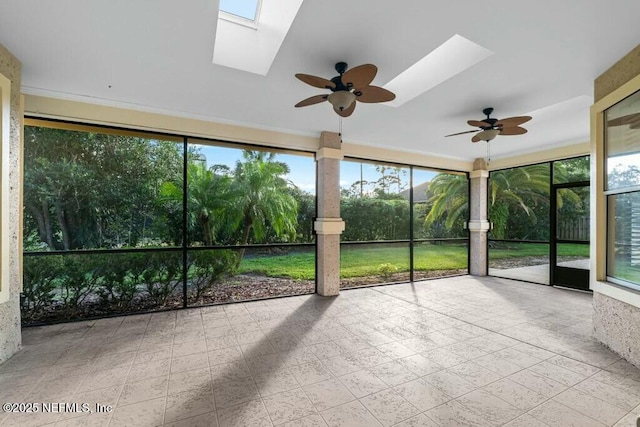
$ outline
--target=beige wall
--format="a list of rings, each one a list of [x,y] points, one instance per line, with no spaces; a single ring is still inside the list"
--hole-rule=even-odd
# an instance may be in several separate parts
[[[171,116],[155,113],[124,109],[103,105],[89,104],[76,101],[57,99],[32,95],[25,95],[25,114],[36,117],[61,119],[84,123],[100,124],[144,130],[177,134],[225,141],[242,142],[278,148],[304,150],[314,152],[318,149],[320,135],[314,136],[302,135],[214,122],[184,117]],[[443,158],[420,153],[412,153],[376,147],[365,146],[344,141],[342,148],[344,155],[368,159],[461,171],[471,171],[472,162]]]
[[[319,136],[298,135],[289,133],[240,126],[134,110],[128,110],[114,107],[32,95],[26,95],[25,114],[36,117],[60,119],[84,123],[98,124],[152,131],[157,131],[225,141],[242,142],[279,148],[304,150],[315,152],[318,148]],[[405,152],[378,147],[364,146],[345,140],[342,147],[344,156],[429,167],[470,172],[473,168],[472,162],[434,156],[425,153]],[[589,142],[585,142],[491,161],[489,169],[499,169],[549,161],[589,154]]]
[[[592,221],[591,268],[591,288],[594,292],[593,337],[635,365],[640,367],[640,342],[637,328],[640,323],[640,292],[607,282],[606,275],[606,197],[604,193],[604,120],[603,111],[620,100],[640,89],[640,45],[595,80],[594,89],[596,101],[591,112],[591,150],[592,168],[591,217],[596,219]]]
[[[559,160],[586,155],[590,154],[590,143],[586,141],[584,142],[555,148],[543,151],[534,152],[506,158],[502,158],[491,161],[488,167],[489,170],[496,170],[513,167],[523,166],[550,161]]]
[[[21,64],[4,46],[0,45],[0,74],[10,80],[10,136],[7,146],[3,140],[2,152],[3,160],[3,165],[8,165],[9,190],[7,199],[2,199],[8,201],[8,209],[3,210],[7,217],[2,216],[3,230],[2,240],[6,239],[2,254],[4,268],[9,269],[1,274],[9,283],[2,283],[3,287],[8,286],[8,301],[0,304],[0,363],[6,360],[19,350],[21,345],[19,297],[22,281],[21,266],[20,224],[21,208],[21,135],[20,89],[21,83]],[[7,147],[9,152],[4,152]]]

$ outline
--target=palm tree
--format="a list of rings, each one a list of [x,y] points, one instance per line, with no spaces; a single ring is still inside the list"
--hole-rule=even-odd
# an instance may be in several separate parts
[[[537,222],[533,206],[539,203],[549,204],[549,164],[539,164],[529,166],[497,171],[491,174],[488,198],[489,210],[489,216],[494,224],[492,233],[494,238],[504,238],[509,216],[512,212],[520,211],[530,218],[533,225]],[[434,178],[430,185],[429,190],[433,195],[429,200],[433,205],[425,220],[425,225],[430,226],[437,220],[444,217],[446,227],[451,228],[459,217],[468,210],[468,181],[463,175],[441,174]]]
[[[431,182],[428,187],[427,192],[433,194],[429,201],[433,206],[425,218],[425,225],[430,226],[436,221],[441,218],[445,217],[445,228],[451,229],[459,217],[468,211],[468,179],[463,175],[445,174],[444,173],[436,176]]]
[[[207,169],[206,162],[199,160],[189,162],[187,169],[187,214],[189,229],[200,228],[204,245],[209,247],[217,241],[216,237],[219,231],[229,227],[233,219],[233,212],[235,208],[236,193],[232,185],[232,178],[228,174],[228,167],[218,164]],[[161,193],[166,200],[181,202],[183,196],[182,185],[179,186],[172,182],[167,182],[162,185]]]
[[[289,183],[284,177],[289,171],[288,166],[282,162],[275,161],[275,153],[271,153],[259,151],[243,151],[243,160],[237,162],[235,171],[234,184],[237,190],[238,198],[236,202],[242,229],[241,245],[247,245],[252,234],[254,242],[263,242],[270,229],[277,237],[295,239],[298,206],[296,200],[287,190]],[[240,260],[244,254],[244,248],[240,253]]]

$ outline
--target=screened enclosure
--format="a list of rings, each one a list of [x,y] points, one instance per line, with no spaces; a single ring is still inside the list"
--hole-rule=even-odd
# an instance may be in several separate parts
[[[204,140],[29,119],[25,126],[24,233],[24,288],[22,302],[23,323],[35,323],[238,301],[315,292],[315,237],[313,233],[313,219],[315,215],[315,163],[312,154],[268,150]]]

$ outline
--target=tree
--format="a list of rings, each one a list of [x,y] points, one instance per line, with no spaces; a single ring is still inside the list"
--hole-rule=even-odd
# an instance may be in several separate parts
[[[275,153],[257,151],[243,151],[243,160],[237,162],[234,175],[234,185],[238,195],[236,207],[242,231],[240,243],[245,246],[253,236],[253,243],[263,242],[268,230],[272,230],[275,235],[284,240],[295,240],[298,209],[296,199],[288,192],[289,182],[283,177],[290,171],[286,163],[275,161]],[[240,253],[240,261],[244,253],[244,248]]]
[[[465,216],[468,210],[468,180],[464,175],[442,174],[435,176],[429,185],[428,192],[432,194],[428,201],[431,207],[425,219],[425,225],[430,228],[437,220],[444,219],[444,224],[447,229],[452,229],[455,223],[461,218]]]
[[[213,165],[209,169],[203,160],[190,160],[187,166],[187,218],[189,230],[196,231],[206,247],[219,242],[217,236],[219,230],[228,229],[233,218],[233,212],[235,205],[236,194],[232,185],[232,179],[229,175],[229,169],[223,165]],[[182,203],[183,193],[182,183],[167,182],[163,184],[161,194],[167,202]]]
[[[296,232],[296,242],[312,242],[314,238],[314,222],[316,215],[316,198],[314,194],[311,194],[302,190],[296,186],[289,186],[288,191],[296,201],[298,208]]]
[[[544,240],[548,239],[548,216],[550,189],[550,171],[549,164],[537,164],[492,172],[490,177],[488,202],[489,206],[489,218],[493,225],[492,236],[497,239],[512,238],[527,238]],[[540,216],[547,218],[541,230],[543,232],[535,235],[530,232],[538,231],[539,227],[531,227],[536,225]],[[508,228],[511,234],[507,235]]]
[[[158,207],[156,203],[161,183],[173,179],[180,174],[182,162],[179,146],[173,142],[130,136],[75,131],[27,126],[25,130],[25,236],[32,236],[34,230],[50,250],[87,248],[137,246],[149,240],[166,240],[166,227],[159,226]]]
[[[493,237],[499,239],[505,238],[509,223],[517,224],[523,218],[517,214],[524,214],[525,222],[529,228],[537,223],[538,212],[548,212],[549,192],[549,164],[540,164],[523,167],[508,169],[492,172],[488,194],[489,218],[495,224],[492,233]],[[430,186],[430,190],[433,195],[430,200],[433,204],[432,208],[425,220],[425,225],[430,226],[438,219],[445,218],[446,228],[451,228],[461,215],[467,212],[468,206],[468,183],[467,178],[461,175],[441,174],[434,178]],[[514,217],[518,217],[519,221],[514,221]]]
[[[375,169],[381,175],[379,179],[374,182],[374,192],[379,196],[383,196],[391,193],[392,187],[396,186],[397,190],[396,193],[399,193],[407,188],[407,184],[406,178],[408,170],[403,168],[383,165],[376,165]]]

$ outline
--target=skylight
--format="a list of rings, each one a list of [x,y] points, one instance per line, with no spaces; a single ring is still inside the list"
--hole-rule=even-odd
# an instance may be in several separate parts
[[[232,15],[252,21],[256,21],[258,13],[258,9],[260,4],[260,0],[220,0],[219,5],[219,10],[228,14]]]
[[[396,94],[396,99],[388,104],[397,107],[451,78],[490,56],[493,52],[457,34],[448,40],[411,66],[388,83],[383,87]]]
[[[219,18],[217,25],[215,43],[212,63],[266,76],[294,20],[303,0],[221,0]],[[248,10],[255,10],[253,22],[245,16],[251,16]],[[234,10],[238,15],[232,14],[224,10]],[[225,9],[227,4],[234,6]]]

